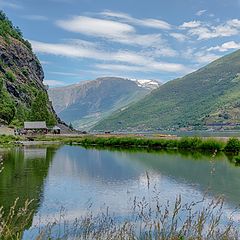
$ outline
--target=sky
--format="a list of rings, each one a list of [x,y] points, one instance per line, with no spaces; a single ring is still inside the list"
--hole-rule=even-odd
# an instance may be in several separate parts
[[[0,0],[0,7],[15,25],[20,27],[25,38],[31,42],[34,50],[41,62],[45,73],[45,83],[52,87],[67,85],[77,83],[81,81],[90,80],[105,76],[114,76],[138,79],[152,79],[164,82],[183,76],[199,68],[224,55],[240,49],[240,0],[125,0],[5,0]]]

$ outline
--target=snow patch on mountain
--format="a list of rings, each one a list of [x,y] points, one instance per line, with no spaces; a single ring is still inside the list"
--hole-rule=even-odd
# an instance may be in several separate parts
[[[136,83],[139,87],[146,88],[152,90],[156,89],[157,88],[161,85],[161,83],[155,80],[145,79],[128,79],[135,82],[136,82]]]

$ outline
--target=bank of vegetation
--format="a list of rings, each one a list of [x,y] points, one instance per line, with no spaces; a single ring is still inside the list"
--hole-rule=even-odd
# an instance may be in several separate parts
[[[186,150],[197,151],[207,151],[211,152],[214,151],[218,151],[236,153],[240,153],[240,140],[236,138],[229,138],[228,141],[219,140],[215,138],[209,138],[205,139],[197,137],[185,137],[177,139],[169,139],[163,138],[159,139],[149,138],[125,137],[84,137],[80,138],[75,138],[77,139],[72,138],[65,140],[67,143],[74,144],[79,144],[85,146],[91,146],[114,147],[121,147],[132,148],[130,147],[138,148],[161,149],[165,150],[172,149]]]

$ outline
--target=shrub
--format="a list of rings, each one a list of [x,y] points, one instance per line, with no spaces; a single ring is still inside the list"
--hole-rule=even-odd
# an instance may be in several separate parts
[[[57,122],[55,117],[53,113],[50,110],[48,106],[49,102],[49,100],[47,94],[43,91],[39,91],[37,95],[32,104],[31,109],[30,116],[30,120],[35,121],[46,121],[47,125],[50,126],[54,126],[56,123]]]
[[[29,73],[27,69],[25,67],[24,69],[23,67],[22,72],[25,77],[28,77]]]
[[[224,149],[226,152],[240,152],[240,141],[236,138],[230,138],[227,143]]]
[[[0,87],[0,119],[4,120],[5,122],[9,124],[13,119],[15,115],[16,111],[15,105],[13,101],[9,95],[9,93],[4,89]]]
[[[6,79],[12,82],[16,81],[16,77],[12,71],[10,70],[6,72],[5,75]]]
[[[184,137],[178,142],[178,148],[183,149],[199,149],[202,143],[202,140],[200,138],[196,137],[192,138]]]
[[[240,163],[240,156],[238,155],[239,156],[235,156],[234,159],[235,162],[238,166]]]

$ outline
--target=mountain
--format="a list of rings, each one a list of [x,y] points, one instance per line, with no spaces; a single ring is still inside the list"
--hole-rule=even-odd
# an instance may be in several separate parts
[[[8,19],[4,13],[0,10],[0,123],[16,125],[18,126],[22,125],[24,120],[46,120],[48,125],[54,125],[57,121],[57,117],[48,98],[47,92],[43,83],[44,74],[40,62],[32,51],[31,44],[23,38],[22,34],[19,28],[13,26],[12,22]]]
[[[160,85],[159,82],[151,80],[146,80],[126,79],[114,77],[104,77],[91,81],[87,81],[65,87],[53,88],[48,91],[51,100],[56,111],[60,117],[62,119],[68,123],[72,123],[75,128],[87,130],[99,121],[119,109],[123,109],[129,104],[140,99],[145,96]]]
[[[93,128],[96,130],[126,130],[131,131],[165,129],[172,129],[187,128],[192,129],[203,128],[203,126],[220,125],[220,126],[229,125],[237,126],[240,121],[240,50],[221,58],[202,68],[182,78],[167,82],[147,96],[143,99],[123,110],[120,110],[99,123]]]

